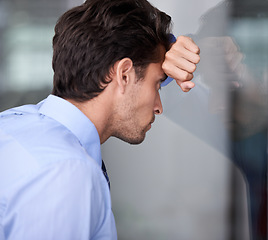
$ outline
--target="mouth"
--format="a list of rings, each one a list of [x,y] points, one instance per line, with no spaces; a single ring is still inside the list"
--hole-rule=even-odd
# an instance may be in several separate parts
[[[153,124],[155,120],[155,116],[154,115],[151,121],[150,121],[145,130],[146,132],[150,130],[152,126],[152,124]]]
[[[155,120],[155,116],[154,116],[148,125],[148,129],[149,127],[148,131],[149,129],[150,131],[151,127]]]
[[[152,119],[152,120],[149,124],[150,127],[154,122],[154,119]]]
[[[154,123],[155,119],[155,116],[153,116],[152,121],[151,119],[150,125]]]

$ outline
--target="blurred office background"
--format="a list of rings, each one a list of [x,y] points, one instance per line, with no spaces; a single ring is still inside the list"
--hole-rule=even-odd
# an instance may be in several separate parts
[[[119,240],[235,240],[267,240],[267,119],[268,65],[268,0],[236,0],[230,1],[208,0],[164,0],[150,0],[152,4],[172,16],[175,35],[189,35],[199,44],[201,51],[201,60],[194,80],[196,87],[188,93],[183,93],[174,81],[161,90],[164,112],[163,116],[158,116],[144,143],[133,147],[116,139],[110,139],[102,146],[103,158],[106,163],[111,182],[111,194],[114,214],[116,220]],[[53,28],[59,16],[66,10],[83,2],[82,0],[0,0],[0,110],[27,103],[36,103],[46,97],[51,91],[53,75],[51,64]]]

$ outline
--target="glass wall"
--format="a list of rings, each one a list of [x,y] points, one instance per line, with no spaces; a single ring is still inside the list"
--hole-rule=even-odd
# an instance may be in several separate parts
[[[232,159],[241,171],[247,184],[247,190],[250,232],[252,239],[257,240],[267,239],[267,138],[268,86],[268,30],[267,26],[268,22],[268,2],[260,0],[254,1],[243,1],[237,0],[233,2],[233,7],[230,16],[231,25],[229,29],[232,37],[243,56],[241,63],[237,65],[235,72],[236,76],[236,80],[239,86],[232,94],[232,118],[234,123],[234,127],[232,133]]]

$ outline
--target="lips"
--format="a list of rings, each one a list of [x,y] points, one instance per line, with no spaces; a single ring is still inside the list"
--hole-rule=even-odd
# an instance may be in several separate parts
[[[153,116],[152,120],[151,120],[146,129],[146,131],[149,131],[151,128],[151,126],[155,120],[155,116]]]
[[[155,116],[153,116],[152,121],[149,123],[152,124],[155,120]]]

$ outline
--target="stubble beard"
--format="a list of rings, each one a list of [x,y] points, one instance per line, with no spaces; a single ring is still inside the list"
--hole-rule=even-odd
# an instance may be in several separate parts
[[[129,130],[125,129],[125,130],[122,129],[117,131],[113,136],[121,140],[130,144],[135,145],[142,143],[144,141],[146,134],[146,127],[145,129],[139,130],[136,129],[134,132],[133,129]]]
[[[135,145],[142,143],[145,139],[147,131],[150,129],[151,125],[154,121],[155,120],[155,116],[153,116],[151,122],[143,128],[138,126],[136,122],[132,120],[132,121],[128,123],[126,122],[123,124],[118,124],[118,126],[120,126],[117,131],[113,134],[113,136],[121,140],[130,144]]]
[[[126,102],[122,105],[121,105],[119,110],[115,111],[118,112],[122,112],[126,113],[122,115],[120,114],[119,114],[117,119],[118,119],[114,125],[116,130],[112,136],[113,136],[121,140],[130,144],[135,145],[139,144],[143,142],[146,136],[146,133],[150,128],[151,123],[153,122],[155,118],[154,113],[151,122],[149,122],[146,126],[142,126],[137,123],[139,123],[138,118],[135,113],[137,110],[133,106],[133,102],[137,101],[136,100],[136,92],[134,92],[130,97],[131,102]],[[124,116],[126,117],[121,117]]]

